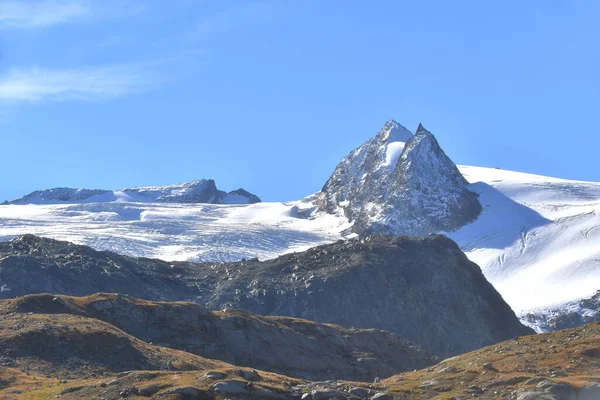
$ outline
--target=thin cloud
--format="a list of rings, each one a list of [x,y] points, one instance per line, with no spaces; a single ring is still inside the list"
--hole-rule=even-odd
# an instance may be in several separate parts
[[[7,1],[3,0],[0,4],[0,27],[9,28],[37,28],[55,25],[86,17],[90,15],[91,11],[86,3],[79,1]]]
[[[41,28],[83,20],[88,21],[94,19],[127,17],[139,13],[143,10],[143,6],[134,0],[20,0],[0,0],[0,29],[16,28],[21,29],[32,29]]]
[[[37,67],[12,69],[0,78],[0,101],[6,103],[36,103],[48,101],[79,100],[98,100],[121,97],[133,93],[146,91],[156,86],[160,81],[149,63],[143,64],[136,64],[56,70]]]

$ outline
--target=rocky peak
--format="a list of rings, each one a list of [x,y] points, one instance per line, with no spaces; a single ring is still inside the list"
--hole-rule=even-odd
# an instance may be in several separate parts
[[[44,204],[77,203],[118,202],[150,202],[173,203],[201,203],[224,204],[250,204],[262,201],[257,196],[243,189],[239,189],[229,192],[219,190],[213,179],[201,179],[190,182],[170,185],[127,188],[117,190],[58,188],[36,191],[25,196],[6,203],[7,204]]]
[[[415,136],[397,122],[389,120],[377,135],[352,152],[340,162],[320,193],[317,203],[321,211],[332,213],[342,210],[348,219],[354,222],[353,229],[354,233],[386,233],[422,236],[431,232],[452,231],[476,218],[481,209],[476,194],[468,190],[468,184],[455,165],[442,150],[434,136],[419,123]]]
[[[388,120],[380,131],[377,136],[381,137],[381,141],[386,141],[387,143],[394,142],[406,142],[412,137],[412,133],[406,128],[394,120]]]

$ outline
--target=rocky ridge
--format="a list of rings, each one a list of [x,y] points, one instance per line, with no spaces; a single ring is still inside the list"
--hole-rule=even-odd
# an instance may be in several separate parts
[[[202,304],[213,310],[243,309],[256,314],[288,316],[364,329],[375,328],[396,333],[419,347],[428,355],[444,357],[475,349],[533,331],[521,325],[514,313],[495,290],[485,279],[478,266],[469,261],[454,242],[443,236],[434,235],[424,238],[374,236],[317,247],[304,252],[285,255],[269,261],[248,260],[228,263],[211,263],[167,262],[151,259],[128,257],[109,252],[100,252],[84,246],[26,235],[0,244],[0,281],[3,285],[0,297],[6,298],[38,293],[57,293],[80,296],[99,292],[118,292],[149,300],[190,301]]]
[[[151,302],[117,294],[101,293],[86,297],[74,297],[45,294],[24,296],[16,299],[0,301],[0,315],[19,314],[52,322],[59,319],[80,318],[84,317],[102,324],[107,323],[135,338],[154,345],[179,350],[209,359],[218,360],[234,365],[268,371],[298,378],[315,380],[336,379],[371,381],[376,377],[385,378],[401,371],[420,369],[431,363],[421,351],[405,342],[399,335],[375,329],[362,330],[315,323],[310,321],[286,317],[264,317],[241,311],[213,312],[196,303]],[[145,368],[132,366],[116,368],[117,372],[132,369],[158,369],[149,364]]]
[[[404,127],[394,121],[388,121],[377,135],[353,151],[339,163],[334,172],[321,190],[317,202],[320,212],[335,213],[341,209],[349,220],[354,222],[353,232],[361,234],[383,233],[399,235],[425,236],[430,233],[452,231],[474,220],[480,213],[481,207],[476,194],[468,190],[468,183],[455,165],[442,150],[434,136],[420,124],[414,136]]]
[[[117,190],[57,188],[36,191],[15,200],[5,202],[4,204],[42,204],[121,201],[142,202],[180,203],[240,204],[250,204],[262,201],[257,196],[242,189],[227,192],[217,189],[215,181],[211,179],[203,179],[186,183],[163,186],[128,188]]]

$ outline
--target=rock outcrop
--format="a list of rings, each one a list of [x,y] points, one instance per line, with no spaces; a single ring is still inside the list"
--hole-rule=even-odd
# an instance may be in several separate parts
[[[442,150],[434,136],[420,124],[414,136],[405,128],[394,121],[388,121],[377,135],[353,151],[342,160],[320,192],[317,203],[321,211],[334,213],[341,209],[349,220],[354,222],[352,230],[360,234],[384,233],[388,234],[422,236],[436,232],[450,232],[474,220],[480,213],[481,207],[476,194],[468,190],[468,184],[455,165]]]
[[[194,303],[149,302],[127,296],[112,294],[99,294],[86,297],[73,297],[42,294],[0,301],[0,314],[15,313],[41,315],[52,320],[61,318],[66,315],[89,318],[111,324],[132,336],[154,345],[181,350],[189,353],[239,366],[274,372],[294,377],[313,380],[340,379],[359,381],[372,381],[375,377],[385,378],[402,371],[419,369],[431,364],[422,352],[405,342],[399,335],[375,329],[361,330],[286,317],[262,317],[243,311],[214,312]]]
[[[0,296],[4,298],[36,293],[57,293],[80,296],[99,292],[118,292],[149,300],[192,301],[205,305],[211,309],[244,309],[256,314],[289,316],[359,328],[377,328],[396,333],[421,348],[427,355],[444,356],[454,355],[534,331],[521,325],[514,313],[483,275],[477,265],[469,261],[454,242],[443,236],[434,235],[424,238],[395,237],[379,235],[327,245],[261,262],[257,260],[227,263],[208,263],[166,262],[151,259],[127,257],[108,252],[100,252],[84,246],[26,235],[0,244]]]
[[[264,371],[237,367],[162,346],[154,346],[134,339],[117,328],[94,318],[76,317],[70,314],[36,314],[22,313],[12,308],[3,308],[9,303],[3,300],[0,304],[0,318],[6,318],[7,324],[15,324],[0,336],[0,347],[17,337],[24,337],[16,346],[11,345],[9,355],[20,354],[18,358],[0,356],[0,397],[9,399],[56,398],[68,400],[95,398],[113,399],[134,398],[171,399],[175,400],[198,399],[212,400],[228,398],[242,399],[313,400],[326,399],[349,400],[484,399],[541,400],[597,400],[600,396],[600,367],[599,358],[600,324],[596,323],[577,328],[539,335],[520,337],[442,361],[436,365],[369,382],[327,381],[308,381]],[[54,357],[51,351],[60,345],[61,354],[80,356],[85,348],[78,348],[79,338],[86,336],[88,331],[113,331],[117,335],[130,338],[112,347],[84,352],[87,356],[79,368],[73,368],[78,358]],[[151,370],[115,372],[112,357],[117,357],[118,345],[129,342],[138,346],[137,359],[122,360]],[[46,329],[49,349],[28,340],[27,330],[40,331],[44,323],[62,328],[56,330]],[[72,323],[69,335],[63,336],[65,323]],[[86,299],[70,299],[83,305],[88,304]],[[21,343],[33,344],[30,349]],[[124,346],[125,355],[132,355]]]

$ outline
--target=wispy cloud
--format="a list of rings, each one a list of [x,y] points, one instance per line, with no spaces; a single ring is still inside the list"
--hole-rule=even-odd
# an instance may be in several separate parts
[[[135,64],[56,70],[36,67],[12,69],[0,78],[0,102],[19,103],[35,103],[47,101],[56,101],[76,99],[83,100],[93,100],[120,97],[137,92],[145,91],[154,87],[162,81],[152,69],[152,63],[139,63]]]
[[[30,29],[47,27],[76,21],[103,18],[117,18],[139,13],[143,8],[137,1],[132,0],[19,0],[0,0],[0,29],[13,28]]]
[[[0,27],[9,28],[36,28],[49,26],[59,24],[86,17],[91,14],[91,10],[86,2],[72,0],[68,1],[27,1],[16,1],[4,0],[0,2]]]

